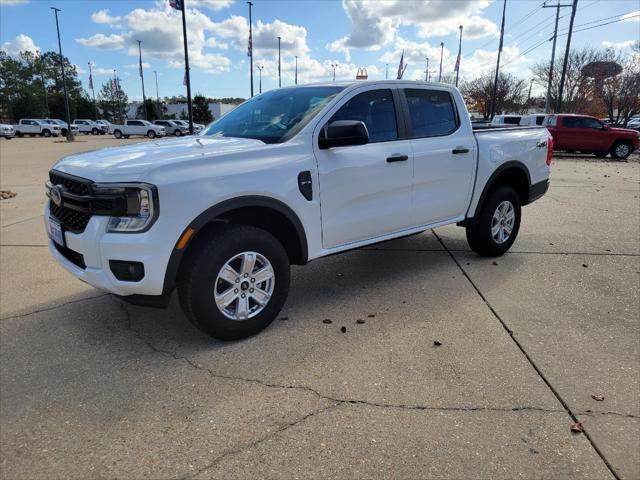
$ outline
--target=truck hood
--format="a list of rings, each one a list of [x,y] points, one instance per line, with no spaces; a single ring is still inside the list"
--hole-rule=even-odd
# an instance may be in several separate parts
[[[264,148],[268,145],[259,140],[241,138],[197,136],[153,141],[148,141],[126,146],[101,149],[68,156],[56,163],[53,168],[58,171],[85,178],[98,182],[112,182],[139,181],[151,169],[178,162],[205,156],[211,158],[228,154]]]
[[[630,129],[611,127],[607,131],[612,132],[620,134],[625,134],[635,136],[637,136],[638,132],[634,130]]]

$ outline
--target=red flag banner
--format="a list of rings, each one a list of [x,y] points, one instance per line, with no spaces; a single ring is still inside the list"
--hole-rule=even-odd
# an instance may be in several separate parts
[[[403,74],[406,67],[404,65],[404,51],[403,49],[399,65],[397,74],[397,78],[398,80],[402,79]]]
[[[93,89],[93,83],[92,74],[90,74],[89,79],[89,88],[92,89]]]
[[[177,10],[182,10],[184,5],[183,4],[183,0],[170,0],[170,4],[171,8],[173,8]]]

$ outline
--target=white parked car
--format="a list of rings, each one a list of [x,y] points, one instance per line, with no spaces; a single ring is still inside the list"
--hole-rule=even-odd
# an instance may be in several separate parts
[[[15,130],[13,126],[12,125],[4,124],[0,124],[0,136],[9,140],[15,137]]]
[[[180,136],[189,134],[189,130],[188,126],[184,126],[183,124],[178,122],[174,120],[157,120],[153,122],[156,125],[163,126],[165,129],[168,135]]]
[[[239,339],[262,331],[277,316],[288,295],[291,264],[303,265],[314,259],[449,224],[463,225],[471,249],[484,257],[505,254],[517,237],[523,207],[541,197],[548,189],[552,148],[551,136],[544,126],[473,131],[461,93],[452,85],[393,80],[350,83],[335,82],[275,89],[252,98],[210,125],[201,135],[172,139],[155,144],[148,142],[72,155],[55,163],[45,187],[49,199],[44,214],[53,258],[79,279],[135,303],[165,307],[175,288],[186,316],[208,334],[224,340]]]
[[[543,125],[544,120],[547,115],[545,114],[527,114],[529,115],[524,115],[520,118],[519,125],[522,126],[539,126]]]
[[[114,124],[107,120],[103,119],[98,119],[100,120],[96,120],[96,123],[102,126],[104,133],[111,134],[113,134],[113,128]],[[106,127],[106,129],[103,128]]]
[[[56,137],[60,135],[61,131],[60,127],[58,125],[54,125],[40,119],[20,119],[18,123],[14,128],[17,136],[22,137],[26,135],[33,136],[51,137],[52,136]]]
[[[77,125],[79,129],[79,133],[83,133],[86,135],[90,134],[95,135],[106,133],[107,129],[104,125],[99,124],[92,120],[88,119],[76,119],[72,122]]]
[[[113,135],[117,138],[128,138],[133,135],[138,136],[146,136],[150,138],[162,137],[166,135],[166,131],[164,127],[157,125],[155,125],[145,120],[126,120],[124,125],[113,125]]]
[[[520,124],[521,115],[496,115],[492,120],[490,126],[506,127],[517,126]]]
[[[200,133],[205,127],[205,125],[193,122],[193,126],[194,130],[194,134]],[[188,132],[189,128],[189,121],[187,120],[173,120],[176,122],[185,126]]]
[[[66,137],[68,129],[68,123],[60,119],[44,119],[47,123],[59,126],[61,131],[61,135]],[[78,126],[72,122],[71,127],[71,131],[75,136],[79,131]]]

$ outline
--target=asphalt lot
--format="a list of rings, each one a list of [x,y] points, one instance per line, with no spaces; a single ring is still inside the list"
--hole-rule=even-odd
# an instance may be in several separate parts
[[[550,193],[524,210],[520,234],[510,253],[496,260],[480,258],[468,250],[462,229],[452,226],[294,267],[290,296],[279,320],[259,336],[237,343],[217,343],[196,330],[183,317],[175,299],[166,311],[129,306],[74,279],[53,262],[46,247],[42,221],[43,183],[53,162],[68,153],[123,144],[109,137],[82,137],[73,145],[51,139],[0,140],[0,187],[19,194],[0,203],[0,475],[2,479],[50,478],[495,478],[640,478],[640,164],[637,157],[628,163],[606,162],[567,156],[554,160]],[[583,423],[584,434],[569,431],[575,420]]]

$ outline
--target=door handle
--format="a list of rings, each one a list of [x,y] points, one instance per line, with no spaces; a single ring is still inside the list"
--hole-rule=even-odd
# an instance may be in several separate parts
[[[464,147],[458,146],[459,147],[455,147],[452,151],[453,154],[462,154],[467,153],[470,151],[469,149]]]
[[[409,157],[406,155],[395,154],[387,158],[386,161],[389,163],[404,161],[408,160]]]

